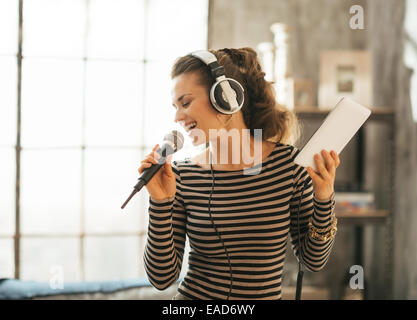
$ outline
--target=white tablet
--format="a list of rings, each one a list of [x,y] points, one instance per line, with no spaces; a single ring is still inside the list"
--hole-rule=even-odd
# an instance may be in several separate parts
[[[315,153],[321,156],[321,152],[323,149],[329,151],[334,150],[339,154],[371,114],[371,110],[348,98],[342,98],[328,115],[322,124],[302,149],[295,159],[294,162],[299,165],[305,167],[311,166],[317,173],[318,171],[315,164],[314,157]]]

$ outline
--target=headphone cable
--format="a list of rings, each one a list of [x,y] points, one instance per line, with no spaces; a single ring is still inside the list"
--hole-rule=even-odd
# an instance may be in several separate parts
[[[301,268],[302,266],[301,242],[300,235],[300,224],[299,220],[300,210],[301,203],[305,188],[309,180],[305,180],[302,191],[299,201],[297,215],[297,221],[298,243],[298,251],[299,255],[298,260],[298,271],[296,289],[296,300],[301,300],[302,285],[303,277],[304,273]],[[227,298],[229,300],[233,286],[233,276],[231,263],[229,254],[223,240],[220,235],[218,230],[214,223],[214,220],[211,213],[211,200],[214,189],[214,175],[212,163],[212,155],[210,150],[210,164],[212,179],[212,185],[208,203],[208,209],[211,222],[215,230],[217,235],[221,242],[227,257],[229,266],[230,276],[230,281],[229,292]]]
[[[208,209],[210,218],[213,226],[217,234],[217,235],[220,240],[222,244],[228,260],[230,277],[230,281],[229,292],[227,298],[227,300],[229,300],[231,293],[233,285],[233,276],[231,263],[229,254],[225,245],[216,226],[215,226],[213,218],[211,212],[211,200],[214,188],[214,176],[212,162],[212,155],[210,150],[210,164],[212,179],[212,185],[208,203]]]
[[[307,179],[306,179],[303,185],[303,187],[301,195],[299,201],[297,216],[297,222],[298,242],[298,256],[299,254],[298,261],[298,271],[296,289],[296,295],[295,300],[301,300],[302,282],[304,273],[301,269],[302,263],[301,245],[300,234],[300,224],[299,219],[301,202],[305,187],[308,181]]]

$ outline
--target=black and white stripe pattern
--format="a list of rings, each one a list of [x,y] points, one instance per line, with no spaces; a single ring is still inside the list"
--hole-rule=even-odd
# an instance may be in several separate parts
[[[261,172],[256,175],[246,175],[242,171],[226,171],[214,170],[215,185],[211,203],[212,216],[230,255],[233,275],[233,288],[230,299],[281,299],[281,280],[286,252],[286,245],[289,238],[294,252],[299,259],[299,251],[304,265],[309,271],[320,271],[328,260],[334,240],[322,241],[311,239],[308,235],[308,223],[311,219],[314,226],[321,228],[329,227],[334,208],[334,195],[326,202],[320,202],[314,198],[312,181],[306,170],[292,162],[300,150],[290,145],[277,143],[273,151],[263,162]],[[175,198],[162,200],[149,199],[149,226],[144,258],[146,272],[151,283],[162,291],[178,279],[182,265],[186,235],[190,241],[189,266],[188,271],[178,289],[181,294],[192,299],[226,299],[229,292],[230,280],[229,264],[223,247],[212,225],[208,212],[208,200],[212,183],[211,172],[187,160],[172,163],[173,172],[176,176],[177,190]],[[300,222],[301,250],[298,246],[297,221],[297,210],[303,186],[307,178],[307,182],[301,202],[299,220]]]

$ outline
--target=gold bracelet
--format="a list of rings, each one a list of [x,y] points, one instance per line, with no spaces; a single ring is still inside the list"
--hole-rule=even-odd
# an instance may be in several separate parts
[[[323,241],[327,241],[334,238],[336,234],[337,230],[337,218],[333,217],[331,225],[325,228],[321,229],[314,227],[311,221],[309,223],[309,229],[308,233],[310,237],[316,240]],[[319,232],[322,233],[327,232],[325,235],[319,234]]]

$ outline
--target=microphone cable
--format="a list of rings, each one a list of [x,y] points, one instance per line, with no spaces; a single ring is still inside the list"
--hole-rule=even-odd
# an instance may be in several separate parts
[[[298,262],[298,271],[296,289],[296,295],[295,300],[301,300],[302,284],[304,272],[301,270],[302,262],[301,248],[300,231],[300,224],[299,219],[301,202],[304,191],[307,184],[308,180],[306,179],[303,185],[302,192],[299,201],[297,215],[297,223],[298,243],[298,255],[299,253]]]
[[[210,159],[210,165],[212,178],[212,182],[211,191],[209,197],[208,206],[208,210],[211,221],[212,224],[215,230],[217,235],[221,242],[227,257],[228,262],[229,266],[230,280],[229,292],[227,298],[227,300],[229,300],[233,286],[233,276],[231,263],[229,254],[225,245],[216,226],[215,226],[211,211],[211,200],[214,189],[214,176],[212,162],[212,157],[211,150],[209,155]]]
[[[302,284],[304,272],[302,270],[301,240],[300,237],[300,223],[299,219],[301,202],[308,180],[306,179],[303,185],[302,192],[299,201],[297,215],[298,250],[299,255],[298,262],[298,271],[296,289],[296,300],[301,300]],[[210,150],[210,164],[212,180],[212,184],[208,204],[208,209],[211,222],[219,239],[221,242],[227,257],[228,262],[229,266],[230,280],[229,292],[227,298],[229,300],[233,286],[233,275],[231,263],[229,254],[222,238],[221,237],[219,232],[214,222],[211,211],[211,200],[214,189],[215,182],[213,169],[212,162],[212,155]]]

